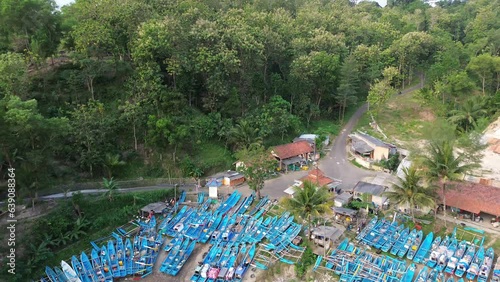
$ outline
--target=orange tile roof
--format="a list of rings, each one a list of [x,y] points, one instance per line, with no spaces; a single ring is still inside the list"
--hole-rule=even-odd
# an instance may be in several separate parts
[[[298,141],[300,142],[286,144],[277,146],[273,148],[274,153],[282,160],[301,155],[306,153],[310,153],[314,151],[310,144],[306,141]]]
[[[331,183],[335,181],[334,180],[324,175],[324,173],[319,169],[314,169],[310,171],[308,175],[300,179],[302,182],[307,181],[309,181],[319,186],[323,186]]]
[[[467,182],[451,183],[449,189],[445,192],[446,198],[446,205],[458,208],[470,212],[476,213],[482,212],[498,216],[500,216],[500,188],[476,183]],[[442,194],[439,190],[439,194],[442,195]]]

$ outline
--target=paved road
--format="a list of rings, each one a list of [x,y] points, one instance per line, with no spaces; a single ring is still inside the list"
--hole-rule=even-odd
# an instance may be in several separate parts
[[[355,112],[341,131],[339,135],[335,139],[332,149],[326,157],[322,160],[320,162],[318,166],[326,175],[342,180],[342,184],[338,187],[344,190],[352,189],[357,182],[367,177],[373,177],[378,173],[371,171],[362,169],[355,166],[347,160],[346,141],[348,136],[363,114],[367,109],[367,105],[365,104]]]

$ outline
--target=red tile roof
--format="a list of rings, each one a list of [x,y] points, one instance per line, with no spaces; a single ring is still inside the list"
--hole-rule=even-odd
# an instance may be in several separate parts
[[[298,141],[300,142],[285,144],[274,147],[273,152],[282,160],[298,156],[304,154],[313,152],[313,149],[310,144],[306,141]]]
[[[302,181],[310,181],[314,184],[318,185],[319,186],[323,186],[331,183],[335,181],[334,180],[324,175],[324,173],[319,169],[314,169],[310,171],[308,175],[300,179]]]
[[[446,198],[446,205],[458,208],[470,212],[476,213],[482,212],[498,216],[500,216],[500,188],[490,186],[476,183],[467,182],[451,183],[449,189],[445,192]],[[442,194],[439,190],[439,194],[442,195]]]

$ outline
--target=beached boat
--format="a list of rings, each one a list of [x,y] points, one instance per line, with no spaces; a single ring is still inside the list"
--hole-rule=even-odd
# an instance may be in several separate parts
[[[66,277],[68,282],[82,282],[77,273],[66,261],[62,260],[61,263],[61,268]]]
[[[71,260],[72,268],[78,276],[82,282],[92,282],[92,281],[88,279],[88,277],[84,275],[84,271],[82,266],[80,262],[76,256],[72,256]]]
[[[107,250],[109,257],[110,260],[109,261],[113,275],[114,278],[122,277],[119,269],[118,261],[117,259],[115,246],[113,240],[109,240],[107,246]]]
[[[494,250],[491,246],[486,252],[486,254],[483,262],[481,266],[480,267],[478,277],[478,282],[486,282],[489,276],[493,262],[494,258]]]
[[[134,274],[133,269],[133,249],[131,241],[128,237],[125,242],[125,257],[126,271],[127,275],[131,275]]]
[[[406,272],[401,280],[403,282],[411,282],[413,281],[414,273],[415,275],[416,265],[413,263],[409,265]]]
[[[182,244],[182,242],[184,238],[182,235],[180,235],[174,238],[164,247],[164,251],[169,252],[175,246]]]
[[[84,275],[86,275],[89,279],[91,281],[97,281],[96,276],[97,278],[96,272],[95,274],[94,269],[91,264],[87,254],[84,252],[82,252],[80,258],[84,271]]]
[[[467,247],[467,242],[464,240],[459,243],[459,244],[454,254],[453,255],[449,260],[445,269],[444,270],[445,273],[449,274],[453,274],[455,270],[459,260],[462,258],[466,251]]]
[[[446,267],[448,262],[452,257],[457,249],[457,240],[454,238],[453,238],[449,246],[444,251],[439,258],[437,263],[436,268],[439,272],[443,271],[445,267]]]
[[[418,233],[416,229],[413,229],[406,241],[403,245],[399,250],[397,255],[401,258],[402,258],[405,256],[409,249],[413,244],[417,237],[422,237],[422,230],[418,231]]]
[[[127,276],[127,272],[125,258],[125,249],[122,238],[119,236],[117,236],[116,239],[116,251],[118,267],[120,273],[120,277],[124,277]]]
[[[383,245],[380,249],[381,250],[384,252],[388,252],[393,246],[395,244],[405,228],[403,224],[401,224],[395,231],[393,234],[391,234],[389,238]]]
[[[499,256],[493,269],[493,271],[491,281],[494,282],[500,282],[500,258]]]
[[[445,282],[455,282],[454,278],[455,277],[451,276],[445,280],[447,281]]]
[[[413,257],[413,261],[416,263],[419,263],[423,261],[423,260],[427,255],[427,254],[430,250],[433,242],[434,236],[433,232],[430,232],[420,246],[420,247]]]
[[[467,270],[474,257],[475,251],[475,247],[476,246],[472,245],[468,247],[468,248],[462,259],[458,261],[457,267],[455,271],[455,275],[458,277],[462,277]]]
[[[438,278],[439,272],[437,269],[432,269],[426,279],[426,282],[436,282]]]
[[[433,248],[430,255],[426,265],[431,268],[433,268],[436,266],[441,255],[446,253],[450,239],[447,235],[441,242],[439,246],[433,246]]]
[[[249,250],[242,263],[236,268],[235,273],[235,279],[236,281],[240,281],[242,280],[244,275],[249,267],[254,258],[256,249],[256,245],[254,243],[251,248]]]
[[[373,227],[377,224],[378,219],[375,215],[375,217],[371,219],[369,223],[362,229],[356,237],[356,240],[361,241],[365,236],[368,232],[370,232]]]
[[[113,277],[113,274],[110,263],[110,258],[108,252],[107,247],[103,245],[101,248],[100,255],[101,264],[107,278],[109,276]]]
[[[469,267],[467,270],[466,277],[469,280],[474,280],[479,273],[479,268],[482,264],[485,256],[485,251],[483,246],[481,246],[474,257],[474,258]]]
[[[429,270],[427,266],[424,266],[420,271],[416,279],[415,278],[415,282],[426,282],[429,274]]]
[[[409,234],[409,228],[406,228],[401,234],[397,240],[393,245],[390,251],[391,254],[393,255],[397,255],[399,251],[399,249],[403,246],[407,239]]]
[[[414,240],[412,246],[411,244],[409,250],[408,248],[407,257],[410,261],[411,260],[413,259],[417,251],[418,251],[423,239],[423,232],[421,231],[419,232],[418,232],[417,236]],[[426,238],[430,235],[432,237],[427,241],[429,246],[429,248],[432,241],[433,234],[431,231]]]
[[[91,251],[91,256],[90,260],[95,273],[97,277],[98,281],[108,281],[106,278],[105,273],[102,266],[100,258],[98,252],[94,247]],[[111,280],[112,282],[112,277]]]
[[[62,282],[58,276],[53,269],[48,266],[45,267],[45,272],[47,276],[51,282]]]
[[[68,280],[66,276],[62,270],[62,269],[58,267],[54,267],[53,269],[57,276],[59,280],[59,281],[63,282],[67,282]]]
[[[342,250],[340,251],[344,251],[347,247],[349,243],[349,239],[347,238],[345,238],[339,245],[337,248],[332,250],[328,257],[333,257],[337,251]],[[326,265],[327,268],[332,269],[334,265],[330,260],[327,260]]]

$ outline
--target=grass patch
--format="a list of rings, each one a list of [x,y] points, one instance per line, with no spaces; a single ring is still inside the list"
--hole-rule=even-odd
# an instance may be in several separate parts
[[[192,157],[193,162],[202,168],[205,174],[206,175],[210,175],[221,171],[225,171],[231,169],[234,159],[230,151],[226,148],[219,144],[211,142],[207,142],[205,143],[197,145],[196,150]]]
[[[373,112],[376,121],[383,132],[387,135],[390,142],[398,143],[397,140],[406,141],[411,141],[415,139],[423,138],[423,129],[431,124],[435,118],[435,113],[434,109],[428,106],[423,106],[422,102],[412,94],[395,96],[384,105],[379,108],[378,112]],[[374,135],[379,138],[383,137],[369,125],[371,121],[370,113],[366,112],[361,118],[356,128]]]
[[[320,119],[322,120],[312,121],[308,129],[310,133],[317,134],[324,134],[333,135],[335,136],[339,134],[341,127],[341,123],[340,125],[338,121],[334,121],[325,119]]]
[[[350,161],[352,164],[359,168],[361,168],[365,169],[361,164],[357,163],[355,159],[354,159]]]

